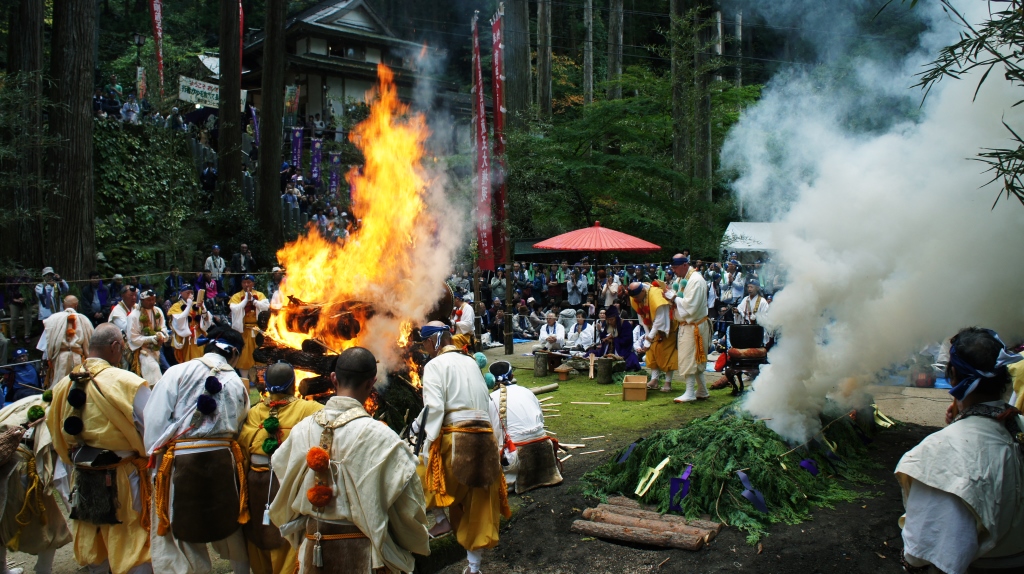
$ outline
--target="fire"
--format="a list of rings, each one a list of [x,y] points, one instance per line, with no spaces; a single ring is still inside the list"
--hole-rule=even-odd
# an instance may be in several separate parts
[[[387,369],[399,367],[392,351],[408,345],[413,321],[422,319],[428,309],[408,309],[406,303],[420,286],[405,276],[412,263],[418,238],[427,237],[436,224],[427,211],[424,198],[429,182],[421,164],[429,132],[423,114],[410,114],[408,106],[400,102],[391,69],[378,65],[379,85],[366,95],[371,104],[369,117],[353,129],[348,138],[362,151],[366,163],[360,168],[353,168],[345,175],[352,189],[351,211],[361,220],[344,245],[330,240],[312,229],[277,252],[278,260],[287,271],[287,281],[280,287],[287,303],[269,319],[268,335],[279,344],[299,349],[307,339],[316,339],[332,354],[356,345],[368,347]]]

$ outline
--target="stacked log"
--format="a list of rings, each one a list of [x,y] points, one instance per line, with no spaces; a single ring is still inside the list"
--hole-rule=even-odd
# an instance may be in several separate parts
[[[660,547],[698,550],[715,537],[721,528],[721,524],[703,520],[687,520],[681,516],[665,515],[644,509],[639,503],[624,497],[614,497],[609,499],[608,503],[584,510],[582,520],[576,520],[570,529],[574,532],[605,539]]]

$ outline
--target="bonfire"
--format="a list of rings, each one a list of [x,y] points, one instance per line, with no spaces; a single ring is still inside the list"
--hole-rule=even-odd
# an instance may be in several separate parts
[[[351,187],[351,210],[361,221],[346,243],[338,243],[319,234],[314,227],[276,253],[280,264],[288,271],[281,289],[283,304],[260,317],[255,358],[262,364],[284,360],[296,367],[298,392],[308,398],[323,399],[330,391],[329,377],[337,355],[348,347],[361,346],[370,349],[380,361],[378,385],[365,408],[398,429],[421,409],[419,362],[412,329],[430,318],[448,318],[452,305],[442,280],[445,270],[423,269],[423,251],[438,248],[430,243],[438,224],[428,205],[430,178],[421,164],[429,131],[422,114],[412,113],[399,99],[390,68],[378,65],[379,84],[366,97],[371,104],[369,117],[353,129],[348,138],[363,152],[365,164],[351,169],[345,176]],[[437,285],[436,290],[424,289],[424,285]]]

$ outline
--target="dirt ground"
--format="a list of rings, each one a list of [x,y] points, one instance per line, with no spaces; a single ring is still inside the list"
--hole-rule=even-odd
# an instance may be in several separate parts
[[[902,543],[897,522],[903,508],[899,488],[891,473],[902,454],[937,428],[910,424],[880,434],[872,445],[871,457],[882,466],[871,474],[879,483],[860,490],[878,494],[853,503],[815,511],[812,521],[797,525],[774,525],[758,547],[747,545],[741,531],[726,527],[705,549],[695,552],[649,548],[603,541],[570,532],[570,526],[586,507],[596,505],[595,501],[585,499],[572,488],[582,474],[604,461],[593,457],[574,457],[566,461],[565,482],[559,487],[536,490],[522,497],[523,507],[501,531],[501,544],[485,555],[482,570],[487,573],[561,574],[578,573],[598,574],[755,572],[760,573],[898,573]],[[459,574],[467,564],[464,560],[441,570],[442,574]]]

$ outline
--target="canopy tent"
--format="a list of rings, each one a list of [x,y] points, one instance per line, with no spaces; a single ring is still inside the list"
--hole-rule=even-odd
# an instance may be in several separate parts
[[[775,224],[764,222],[733,222],[728,225],[723,241],[723,248],[731,252],[772,251],[776,250],[777,246],[774,240],[773,229]]]
[[[598,221],[592,226],[559,235],[533,245],[536,249],[595,252],[600,251],[635,252],[654,251],[661,250],[660,246],[621,232],[602,227]]]

